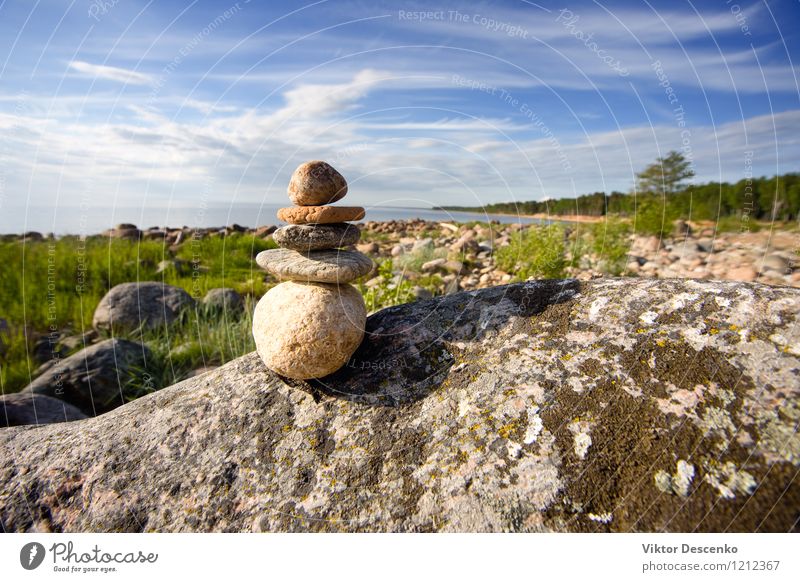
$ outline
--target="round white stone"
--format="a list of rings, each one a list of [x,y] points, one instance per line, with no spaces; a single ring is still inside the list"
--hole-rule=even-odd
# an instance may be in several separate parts
[[[346,363],[362,342],[366,321],[366,307],[361,295],[354,286],[317,283],[306,283],[290,281],[279,284],[268,291],[256,305],[253,320],[253,334],[258,352],[267,367],[281,375],[295,379],[321,378],[336,371]]]

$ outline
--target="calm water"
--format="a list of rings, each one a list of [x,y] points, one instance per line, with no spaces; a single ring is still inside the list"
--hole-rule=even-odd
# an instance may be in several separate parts
[[[0,233],[20,233],[26,231],[53,232],[57,234],[96,234],[121,223],[132,223],[142,228],[157,226],[181,227],[186,226],[202,228],[229,225],[235,223],[248,227],[275,224],[280,224],[275,215],[279,205],[238,204],[233,206],[209,206],[205,208],[167,208],[149,207],[145,208],[99,207],[86,208],[61,206],[57,208],[49,207],[11,208],[0,209]],[[397,219],[413,219],[418,218],[431,221],[462,222],[477,220],[485,221],[494,220],[505,223],[534,223],[539,221],[534,219],[461,212],[451,212],[417,208],[405,208],[382,206],[374,206],[367,209],[365,220],[382,221]]]

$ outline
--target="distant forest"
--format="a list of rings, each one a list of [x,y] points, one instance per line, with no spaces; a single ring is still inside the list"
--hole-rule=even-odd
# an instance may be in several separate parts
[[[436,207],[444,210],[515,214],[588,215],[592,216],[615,215],[632,217],[645,209],[663,209],[668,219],[716,220],[722,217],[748,215],[753,220],[797,220],[800,215],[800,173],[790,173],[781,176],[754,178],[740,181],[734,184],[714,182],[687,187],[673,193],[659,194],[648,192],[640,192],[636,195],[614,191],[609,194],[598,192],[577,197],[543,201],[511,202],[490,204],[480,207],[446,206]]]

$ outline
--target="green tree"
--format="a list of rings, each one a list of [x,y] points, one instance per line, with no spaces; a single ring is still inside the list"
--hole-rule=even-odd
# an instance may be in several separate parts
[[[680,153],[676,151],[670,151],[667,156],[658,158],[656,162],[648,166],[641,172],[637,174],[638,191],[656,193],[673,194],[684,188],[684,181],[692,178],[695,174],[691,167],[691,163]]]

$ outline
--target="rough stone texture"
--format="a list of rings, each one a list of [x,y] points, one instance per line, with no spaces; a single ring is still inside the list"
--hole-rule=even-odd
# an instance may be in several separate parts
[[[365,215],[365,209],[361,207],[331,206],[313,206],[299,207],[280,208],[277,213],[278,219],[292,224],[325,224],[361,220]]]
[[[145,369],[150,353],[147,347],[132,341],[116,338],[103,341],[84,349],[69,357],[59,361],[25,387],[23,391],[55,397],[75,406],[90,416],[102,413],[124,404],[131,395],[126,386],[132,375]]]
[[[168,324],[175,320],[182,309],[194,305],[194,301],[188,293],[180,288],[157,282],[134,282],[120,284],[110,289],[97,306],[93,318],[93,326],[98,329],[135,329],[141,327],[150,328]]]
[[[236,312],[241,311],[244,307],[244,301],[241,295],[233,289],[229,288],[215,288],[209,290],[203,299],[203,303],[206,307],[223,311],[232,311]]]
[[[602,279],[588,282],[544,281],[498,287],[385,309],[369,318],[366,338],[345,368],[324,380],[288,386],[267,371],[255,353],[208,373],[150,395],[98,418],[57,426],[0,430],[0,523],[5,530],[155,531],[788,531],[797,527],[800,492],[797,481],[800,452],[798,393],[800,291],[745,283],[639,279]]]
[[[258,353],[269,368],[289,378],[302,379],[320,378],[338,370],[347,362],[361,342],[364,335],[366,316],[365,303],[360,293],[351,285],[339,285],[287,282],[274,287],[264,295],[257,305],[253,317],[253,333]]]
[[[288,249],[271,249],[259,253],[256,258],[257,264],[277,278],[300,281],[345,284],[369,273],[374,268],[374,264],[370,258],[358,252],[337,250],[313,251],[304,254]]]
[[[23,393],[17,393],[0,396],[0,427],[27,425],[40,425],[77,420],[88,418],[79,409],[58,399],[41,394]]]
[[[310,206],[330,204],[342,199],[347,193],[347,183],[344,177],[329,164],[323,161],[311,161],[300,165],[292,175],[288,188],[288,196],[294,204],[301,206]]]
[[[279,228],[273,234],[273,240],[281,247],[303,252],[343,247],[355,244],[360,238],[361,233],[357,226],[345,223],[337,223],[333,224],[307,225],[289,225]]]

